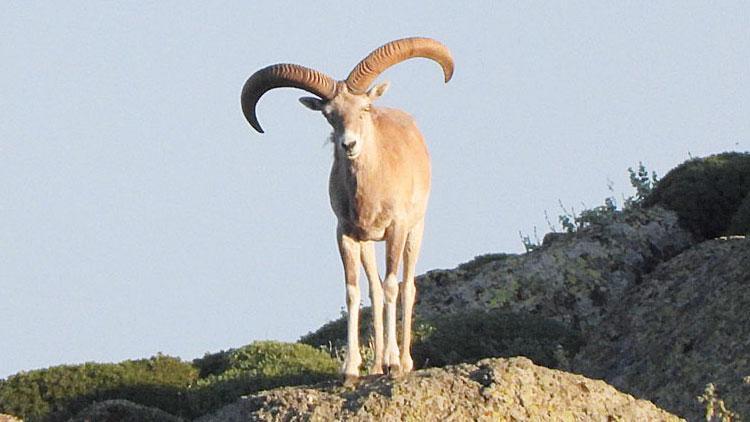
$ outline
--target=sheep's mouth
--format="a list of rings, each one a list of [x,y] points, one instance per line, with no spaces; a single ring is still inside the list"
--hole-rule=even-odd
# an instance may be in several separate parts
[[[362,147],[360,143],[355,143],[348,148],[345,146],[342,148],[345,156],[350,160],[354,159],[358,156],[359,156],[362,151]]]

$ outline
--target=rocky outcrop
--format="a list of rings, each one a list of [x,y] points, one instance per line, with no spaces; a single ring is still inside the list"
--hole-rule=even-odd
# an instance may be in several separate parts
[[[0,414],[0,422],[22,422],[22,420],[11,415],[4,414]]]
[[[627,420],[676,421],[681,419],[658,408],[651,403],[619,392],[603,382],[535,365],[526,358],[487,359],[474,364],[466,364],[418,371],[398,380],[381,377],[365,379],[355,388],[346,388],[337,383],[329,383],[314,387],[292,387],[273,390],[246,397],[198,420],[202,422],[226,421],[351,420],[355,421],[446,420]]]
[[[676,255],[694,243],[691,234],[679,226],[676,214],[659,208],[644,210],[636,208],[623,212],[617,212],[601,224],[592,225],[574,233],[557,236],[541,248],[523,255],[489,255],[478,258],[453,270],[432,271],[418,279],[418,301],[415,307],[417,315],[427,317],[474,308],[506,310],[512,312],[532,313],[557,320],[584,332],[598,325],[610,304],[618,302],[626,290],[637,283],[659,263]]]
[[[455,312],[463,308],[497,308],[533,313],[564,322],[581,331],[584,346],[566,369],[605,381],[625,392],[654,401],[657,405],[693,420],[703,417],[704,409],[697,399],[708,383],[714,383],[728,407],[741,415],[750,415],[750,386],[742,381],[750,373],[750,240],[740,237],[716,239],[696,244],[690,234],[678,225],[676,215],[669,211],[653,208],[620,214],[603,226],[593,226],[578,233],[554,237],[543,248],[524,255],[482,257],[455,270],[428,272],[421,285],[421,298],[417,311],[421,315]]]
[[[729,408],[746,417],[750,417],[750,386],[742,381],[750,371],[750,238],[735,237],[706,241],[659,265],[638,284],[631,287],[619,302],[610,307],[598,328],[590,333],[588,341],[573,361],[573,370],[605,380],[614,386],[637,396],[647,398],[663,408],[671,410],[692,420],[701,418],[704,411],[696,399],[708,383],[713,383]]]

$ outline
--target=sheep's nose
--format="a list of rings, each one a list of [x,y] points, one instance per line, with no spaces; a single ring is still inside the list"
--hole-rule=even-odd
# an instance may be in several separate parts
[[[357,142],[356,140],[348,140],[343,143],[343,145],[344,149],[348,152],[351,152],[354,148],[356,146]]]

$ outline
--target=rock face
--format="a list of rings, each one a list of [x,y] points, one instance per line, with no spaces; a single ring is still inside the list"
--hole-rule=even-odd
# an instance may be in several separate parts
[[[614,386],[637,396],[649,398],[662,407],[696,421],[704,413],[696,399],[708,383],[714,383],[729,408],[746,417],[750,416],[750,386],[742,382],[750,373],[750,238],[730,238],[706,241],[661,264],[638,285],[634,286],[623,296],[623,300],[610,308],[599,327],[591,333],[589,340],[576,357],[573,366],[574,370],[596,378],[602,378]]]
[[[246,397],[198,420],[202,422],[225,421],[351,420],[355,421],[446,420],[628,420],[677,421],[679,418],[657,408],[652,403],[621,393],[601,381],[590,380],[584,377],[537,366],[525,358],[487,359],[474,364],[466,364],[418,371],[400,380],[392,380],[385,377],[363,380],[355,389],[342,387],[339,382],[310,388],[292,387],[273,390]]]
[[[750,240],[739,237],[696,243],[692,236],[678,225],[676,214],[655,208],[618,216],[606,225],[591,227],[581,232],[553,239],[539,250],[523,255],[479,259],[456,270],[429,272],[420,285],[422,294],[417,312],[423,315],[454,312],[463,307],[479,307],[526,311],[564,322],[581,331],[585,345],[566,369],[605,381],[625,392],[651,400],[661,407],[693,420],[703,417],[704,411],[697,399],[708,383],[714,383],[728,407],[741,415],[750,415],[750,387],[742,381],[750,372]]]
[[[696,399],[708,383],[714,383],[728,407],[741,415],[750,415],[750,387],[742,381],[750,372],[750,240],[739,237],[696,243],[689,233],[678,226],[676,214],[656,208],[618,216],[606,225],[591,227],[581,232],[552,239],[547,246],[526,255],[485,257],[454,270],[429,272],[420,285],[422,295],[416,311],[422,315],[455,312],[464,307],[497,308],[529,312],[564,322],[581,331],[585,345],[566,369],[605,381],[625,392],[651,400],[661,407],[693,420],[703,417],[704,410]]]
[[[418,290],[415,312],[423,317],[459,311],[469,308],[495,309],[531,313],[557,320],[585,332],[597,326],[610,304],[618,302],[626,290],[637,283],[660,262],[672,257],[694,244],[692,235],[679,226],[676,214],[659,208],[645,210],[637,209],[626,212],[618,212],[606,224],[590,226],[576,233],[559,236],[540,249],[523,255],[500,255],[480,257],[453,270],[431,271],[417,280]]]

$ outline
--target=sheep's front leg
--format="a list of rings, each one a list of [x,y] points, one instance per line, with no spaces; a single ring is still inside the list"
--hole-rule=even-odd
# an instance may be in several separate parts
[[[361,259],[369,284],[369,291],[371,302],[374,344],[374,361],[369,370],[369,374],[383,374],[383,352],[384,348],[383,343],[383,295],[382,282],[378,273],[374,246],[373,242],[361,242]]]
[[[401,369],[396,327],[397,314],[396,309],[399,290],[399,284],[397,278],[397,273],[404,248],[406,237],[406,232],[400,228],[394,227],[386,237],[386,276],[384,281],[385,303],[386,341],[384,363],[388,368],[391,375],[398,375]]]
[[[347,382],[355,381],[359,374],[359,367],[362,361],[359,348],[358,330],[360,298],[359,280],[360,246],[359,242],[342,233],[341,229],[337,229],[337,233],[339,249],[344,268],[346,287],[346,301],[348,320],[348,331],[346,356],[342,371]]]

